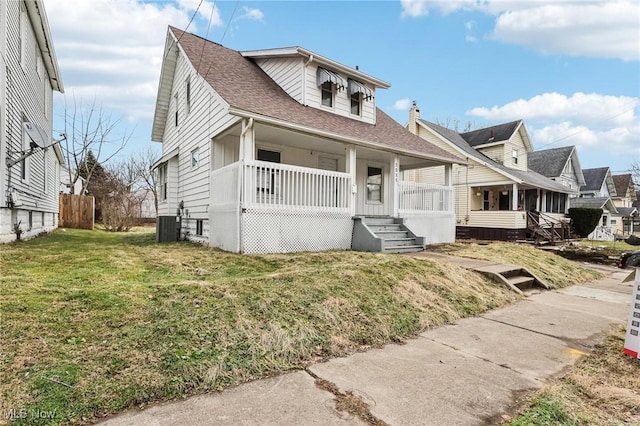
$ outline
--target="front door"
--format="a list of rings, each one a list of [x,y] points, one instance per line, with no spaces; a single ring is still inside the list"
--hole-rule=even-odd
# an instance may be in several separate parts
[[[385,202],[389,189],[387,169],[383,164],[364,160],[358,160],[357,165],[357,197],[356,214],[367,216],[381,216],[388,215],[389,211]]]

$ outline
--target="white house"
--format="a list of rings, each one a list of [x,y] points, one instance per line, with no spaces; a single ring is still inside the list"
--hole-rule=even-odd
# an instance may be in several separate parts
[[[177,216],[182,236],[233,252],[254,253],[309,251],[350,248],[391,251],[410,251],[430,243],[454,241],[455,231],[451,178],[452,164],[462,161],[445,151],[413,135],[376,107],[376,90],[390,87],[386,82],[300,47],[239,52],[171,27],[167,35],[151,139],[163,143],[163,156],[155,165],[159,172],[159,220]],[[443,175],[441,185],[409,183],[401,180],[401,171],[428,165],[442,165]]]
[[[71,173],[66,165],[62,165],[60,169],[60,193],[69,194],[81,194],[83,185],[85,179],[81,176],[79,176],[75,183],[72,185],[71,183],[72,177]],[[73,186],[73,193],[71,190]]]
[[[52,101],[53,91],[64,92],[46,14],[42,0],[23,1],[0,1],[0,186],[2,193],[0,204],[0,242],[6,242],[16,239],[15,227],[19,227],[22,232],[21,238],[27,238],[56,228],[58,223],[58,202],[60,166],[64,161],[58,144],[42,150],[29,136],[25,130],[25,125],[30,128],[36,127],[42,130],[42,138],[47,146],[52,144]]]
[[[583,173],[585,178],[585,184],[580,189],[580,198],[572,201],[572,207],[602,209],[603,213],[596,228],[588,237],[588,239],[595,240],[604,240],[612,241],[615,237],[611,222],[614,215],[618,215],[618,211],[612,199],[617,195],[614,181],[609,167],[602,167],[598,168],[583,169]]]

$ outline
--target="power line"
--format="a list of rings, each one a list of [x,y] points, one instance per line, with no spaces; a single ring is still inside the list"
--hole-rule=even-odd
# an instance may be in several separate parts
[[[182,37],[187,31],[190,26],[195,18],[204,0],[200,0],[200,1],[196,9],[192,15],[190,19],[188,24],[176,41],[176,45],[178,45]],[[168,54],[171,49],[168,49],[166,54],[163,59],[163,63],[166,58]]]
[[[236,3],[231,16],[226,26],[222,36],[219,44],[222,45],[222,41],[223,41],[226,34],[234,17],[238,7],[240,1],[238,0]],[[211,68],[213,64],[213,61],[211,61],[208,67],[206,72],[203,77],[205,81]]]

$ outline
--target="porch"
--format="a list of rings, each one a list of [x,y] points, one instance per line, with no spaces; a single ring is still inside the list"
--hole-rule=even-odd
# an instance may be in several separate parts
[[[384,186],[385,174],[358,183],[353,173],[339,172],[257,160],[240,160],[210,172],[211,200],[209,211],[210,245],[229,251],[247,253],[268,253],[323,250],[352,248],[354,218],[368,216],[358,209],[359,193],[365,199],[370,198],[381,199],[374,205],[383,212],[395,211],[397,215],[382,214],[377,217],[397,217],[414,233],[422,236],[421,245],[442,240],[453,241],[455,229],[452,186],[419,184],[397,180]],[[395,195],[384,197],[383,192],[389,192]]]

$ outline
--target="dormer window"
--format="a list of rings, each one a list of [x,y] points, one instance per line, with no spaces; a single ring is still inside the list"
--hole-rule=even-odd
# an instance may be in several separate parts
[[[321,102],[323,106],[329,107],[333,107],[333,83],[329,82],[326,82],[321,85]]]
[[[350,105],[351,103],[350,110],[351,114],[354,115],[360,116],[361,114],[361,93],[357,92],[359,93],[354,93],[350,95]]]
[[[360,98],[365,100],[369,100],[373,99],[373,90],[368,87],[364,84],[352,79],[348,79],[348,93],[351,98],[355,94],[361,94]]]
[[[334,94],[336,90],[340,91],[346,87],[346,83],[344,79],[334,72],[318,66],[317,71],[317,84],[321,90],[321,105],[328,107],[333,107],[334,103]]]

